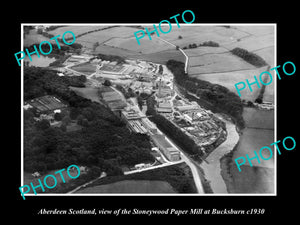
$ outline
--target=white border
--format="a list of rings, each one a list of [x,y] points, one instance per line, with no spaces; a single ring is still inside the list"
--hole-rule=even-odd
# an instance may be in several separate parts
[[[276,154],[274,154],[274,193],[255,193],[251,194],[247,193],[226,193],[218,194],[220,193],[210,194],[166,194],[168,193],[160,194],[145,194],[135,193],[122,194],[118,193],[114,194],[110,193],[111,194],[71,194],[63,193],[59,194],[55,193],[40,193],[36,194],[32,193],[24,194],[24,196],[277,196],[277,153],[278,152],[274,151]],[[148,26],[148,25],[153,26],[153,24],[149,23],[125,23],[123,24],[115,23],[54,23],[21,23],[21,51],[22,51],[24,42],[23,41],[23,27],[26,26],[49,25],[53,26],[58,25],[83,26],[112,26],[116,25],[125,26],[135,26],[139,25]],[[180,26],[220,26],[224,25],[237,26],[274,26],[274,65],[269,66],[277,66],[277,23],[202,23],[204,24],[199,23],[185,24],[181,23]],[[23,186],[24,170],[23,172],[24,162],[24,155],[23,148],[24,140],[23,113],[24,97],[23,93],[24,89],[24,63],[21,63],[21,128],[21,186]],[[277,139],[277,79],[273,79],[275,80],[274,87],[274,103],[275,107],[274,112],[274,143]],[[178,25],[175,23],[170,23],[173,25]],[[161,25],[167,25],[166,23]]]

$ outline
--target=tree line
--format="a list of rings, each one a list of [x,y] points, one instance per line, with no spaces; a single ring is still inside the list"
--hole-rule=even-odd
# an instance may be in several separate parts
[[[247,62],[257,67],[260,67],[268,65],[265,60],[256,54],[248,51],[247,50],[242,48],[237,47],[233,49],[230,52],[235,55],[243,59]]]

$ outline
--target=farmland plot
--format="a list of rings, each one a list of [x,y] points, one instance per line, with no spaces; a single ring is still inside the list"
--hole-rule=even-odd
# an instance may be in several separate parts
[[[236,42],[225,44],[223,46],[231,50],[237,47],[245,49],[251,52],[257,50],[269,47],[274,47],[274,34],[266,34],[268,35],[258,36],[258,37],[253,35],[243,39],[243,40]]]
[[[143,38],[138,41],[140,41],[140,45],[138,44],[136,39],[132,31],[132,37],[126,38],[128,39],[122,38],[114,38],[104,43],[107,45],[136,52],[136,53],[149,54],[155,52],[171,49],[174,49],[174,47],[166,43],[159,39],[155,36],[152,36],[152,40],[149,40],[148,36],[147,35]]]
[[[209,81],[209,82],[221,85],[227,88],[231,91],[237,94],[237,93],[236,89],[234,85],[239,82],[243,81],[244,83],[247,78],[249,82],[253,82],[254,80],[254,76],[259,76],[260,73],[267,70],[267,66],[264,67],[251,69],[247,70],[243,70],[228,72],[212,73],[202,74],[190,75],[191,77],[195,77],[199,79]],[[252,86],[253,92],[250,92],[249,88],[245,88],[245,89],[241,91],[241,99],[243,99],[253,101],[257,98],[261,89],[260,89],[255,85]],[[273,82],[268,86],[266,88],[264,98],[265,101],[273,101],[274,99],[274,82]],[[274,76],[273,72],[272,75]]]
[[[254,66],[235,56],[230,53],[224,52],[226,53],[218,54],[208,54],[200,56],[194,57],[190,57],[189,60],[189,67],[188,71],[189,75],[191,75],[209,73],[223,72],[241,70],[248,70],[256,68]]]
[[[73,32],[77,38],[77,35],[87,32],[95,30],[105,28],[110,26],[103,26],[99,25],[101,26],[89,25],[87,24],[83,26],[81,25],[79,26],[75,25],[60,27],[50,31],[47,32],[56,36],[57,35],[62,35],[64,32],[69,31]]]
[[[172,26],[172,30],[170,33],[161,35],[161,37],[168,41],[169,41],[178,46],[183,47],[193,43],[199,44],[205,41],[213,41],[218,43],[221,45],[225,44],[229,44],[239,39],[250,35],[245,32],[232,28],[227,28],[220,26],[213,26],[195,25],[191,26],[187,25],[182,25],[179,29],[176,25]],[[181,39],[177,38],[181,35]]]
[[[84,45],[88,45],[88,43],[94,44],[94,43],[98,42],[99,44],[104,43],[109,40],[116,37],[117,38],[121,37],[124,38],[134,36],[133,33],[138,29],[130,27],[123,26],[121,27],[113,27],[109,29],[102,30],[95,32],[87,34],[78,38],[78,42],[83,44]]]

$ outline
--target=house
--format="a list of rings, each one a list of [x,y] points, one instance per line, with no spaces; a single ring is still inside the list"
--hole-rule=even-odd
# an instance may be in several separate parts
[[[143,169],[145,168],[145,164],[143,163],[139,163],[141,164],[137,164],[133,167],[136,167],[134,168],[138,170]]]

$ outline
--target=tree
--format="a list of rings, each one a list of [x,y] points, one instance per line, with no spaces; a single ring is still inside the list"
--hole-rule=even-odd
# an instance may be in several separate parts
[[[253,107],[254,105],[252,101],[248,101],[247,104],[248,107]]]
[[[105,80],[103,84],[105,86],[111,86],[112,84],[110,80]]]
[[[62,120],[62,124],[66,125],[67,126],[71,121],[70,117],[68,115],[64,116],[64,118]]]
[[[54,119],[57,121],[61,121],[62,119],[62,114],[60,113],[55,113],[54,115]]]
[[[36,125],[37,129],[41,130],[45,130],[50,127],[50,124],[48,120],[43,119],[43,120],[37,122]]]

